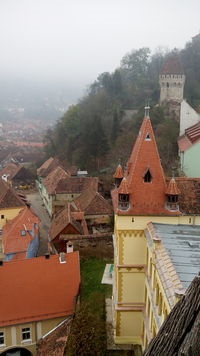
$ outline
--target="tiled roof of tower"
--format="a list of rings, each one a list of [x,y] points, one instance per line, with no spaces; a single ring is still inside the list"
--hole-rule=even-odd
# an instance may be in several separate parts
[[[125,177],[124,177],[118,189],[118,193],[123,194],[129,194],[127,183],[127,181]]]
[[[171,178],[171,179],[166,190],[166,194],[171,195],[180,195],[181,192],[180,191],[177,186],[176,182],[174,178]]]
[[[54,194],[57,189],[57,187],[59,183],[59,181],[65,178],[69,178],[69,176],[67,172],[62,168],[59,166],[58,166],[53,170],[44,178],[44,182],[43,183],[47,190],[49,194]]]
[[[143,121],[137,138],[128,162],[128,169],[125,173],[129,195],[129,199],[130,205],[128,210],[118,211],[119,214],[126,215],[132,214],[141,215],[153,215],[158,214],[169,215],[176,214],[173,212],[168,210],[165,206],[166,197],[165,193],[167,188],[164,173],[161,165],[158,151],[150,119],[147,115]],[[114,207],[117,211],[117,201],[116,196],[120,192],[116,188],[112,193]]]
[[[1,292],[0,315],[0,326],[12,325],[34,321],[45,320],[53,318],[72,315],[75,309],[75,301],[79,291],[80,278],[79,257],[78,251],[66,254],[66,263],[61,263],[59,259],[59,255],[53,255],[48,258],[40,257],[18,261],[14,261],[4,262],[0,267]]]
[[[25,204],[11,187],[11,186],[1,179],[0,180],[0,208],[10,208],[21,207],[25,206]]]
[[[34,237],[27,231],[31,231],[33,228],[33,224],[37,224],[39,223],[39,219],[29,208],[25,207],[26,208],[22,209],[16,217],[8,222],[7,222],[3,228],[3,249],[5,254],[12,253],[22,252],[26,252],[29,244],[30,242]],[[21,232],[23,231],[27,232],[26,233],[22,235]]]
[[[123,170],[121,165],[120,163],[117,167],[115,172],[113,176],[115,178],[119,178],[119,179],[123,178],[124,175]]]
[[[164,63],[163,68],[162,66],[161,74],[167,75],[167,74],[171,75],[170,74],[180,75],[185,73],[184,72],[182,64],[180,58],[177,54],[173,54],[168,57]]]

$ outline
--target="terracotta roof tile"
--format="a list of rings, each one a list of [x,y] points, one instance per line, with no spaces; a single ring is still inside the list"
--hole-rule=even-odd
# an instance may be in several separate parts
[[[59,255],[53,255],[48,258],[40,257],[18,261],[14,261],[4,262],[0,269],[1,291],[0,316],[0,326],[13,325],[27,322],[43,320],[59,317],[73,315],[75,308],[75,299],[79,292],[80,277],[79,260],[79,256],[78,252],[73,252],[66,255],[66,263],[60,263],[59,259]]]
[[[56,193],[66,193],[73,194],[78,193],[78,194],[89,187],[95,190],[98,190],[98,178],[96,177],[68,177],[60,180],[59,181],[56,188]]]
[[[37,175],[43,177],[43,178],[47,176],[50,172],[59,166],[62,167],[62,166],[58,159],[57,158],[53,158],[51,157],[43,163],[37,170]]]
[[[85,216],[87,215],[91,215],[100,214],[104,215],[109,214],[107,215],[112,215],[113,211],[112,207],[110,204],[103,196],[93,189],[89,187],[88,189],[84,190],[82,194],[77,198],[74,201],[74,202],[80,211],[84,211]]]
[[[115,178],[119,178],[119,179],[123,178],[124,175],[123,170],[121,165],[120,163],[117,167],[115,172],[113,176]]]
[[[186,150],[192,146],[192,144],[188,138],[187,136],[183,135],[184,136],[180,136],[178,139],[178,143],[179,151],[182,152],[186,151]]]
[[[70,225],[73,229],[74,233],[78,234],[82,234],[83,232],[80,223],[76,221],[73,217],[73,215],[70,210],[70,204],[68,204],[67,207],[58,212],[54,218],[53,218],[49,232],[49,235],[51,240],[55,239],[58,235],[64,233],[64,234],[68,232],[65,231],[68,225]]]
[[[158,151],[150,119],[149,117],[145,117],[142,124],[127,165],[128,169],[125,173],[129,195],[129,210],[118,211],[118,213],[124,215],[128,214],[145,215],[171,215],[175,213],[165,208],[166,197],[165,193],[167,188],[165,178]],[[112,193],[112,196],[114,208],[117,212],[118,206],[118,196],[119,190],[115,189]]]
[[[39,224],[39,219],[29,208],[25,207],[26,208],[22,209],[16,217],[5,224],[3,228],[3,236],[2,234],[3,242],[3,250],[5,254],[14,253],[25,253],[24,257],[26,257],[26,252],[31,241],[33,240],[34,236],[30,233],[33,229],[33,224]],[[25,235],[20,234],[23,231],[25,231]]]
[[[166,194],[169,195],[180,195],[181,192],[180,191],[177,186],[176,182],[174,178],[171,178],[171,179],[166,190]]]
[[[60,180],[64,179],[69,178],[69,176],[67,172],[64,169],[59,166],[58,166],[47,175],[44,179],[43,183],[49,194],[52,194],[56,192],[57,190],[58,185],[60,181]]]
[[[179,196],[179,210],[184,214],[189,214],[193,215],[200,214],[200,178],[199,178],[198,178],[176,177],[178,178],[175,178],[177,186],[181,193]],[[170,178],[168,178],[169,182]]]
[[[19,172],[20,170],[24,169],[22,165],[13,163],[8,163],[4,168],[0,170],[0,176],[2,177],[4,175],[8,176],[8,180],[12,180]]]
[[[0,208],[10,208],[21,207],[25,206],[25,204],[20,198],[17,194],[12,188],[11,186],[1,179],[0,180]]]
[[[124,177],[118,189],[118,193],[123,194],[127,194],[128,196],[129,192],[127,184],[127,181],[125,177]]]

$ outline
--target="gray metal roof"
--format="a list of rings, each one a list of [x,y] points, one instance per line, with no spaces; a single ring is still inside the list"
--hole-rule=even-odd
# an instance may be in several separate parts
[[[200,271],[200,226],[194,225],[180,225],[160,224],[154,223],[153,225],[157,233],[164,245],[171,259],[184,288],[187,288],[194,278]]]

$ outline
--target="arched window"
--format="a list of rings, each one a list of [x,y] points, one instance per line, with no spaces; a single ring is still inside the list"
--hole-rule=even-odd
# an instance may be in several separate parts
[[[167,81],[167,88],[169,88],[169,83]]]

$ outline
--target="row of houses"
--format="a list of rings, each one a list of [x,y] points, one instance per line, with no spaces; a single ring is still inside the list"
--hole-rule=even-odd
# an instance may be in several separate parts
[[[86,172],[77,171],[73,168],[67,172],[56,158],[50,158],[37,170],[37,186],[46,209],[51,219],[48,232],[49,248],[49,253],[44,256],[38,256],[38,249],[40,241],[40,219],[32,209],[25,196],[15,189],[17,172],[21,170],[16,162],[7,162],[2,169],[2,179],[0,179],[0,226],[1,230],[0,241],[0,276],[2,292],[0,298],[0,353],[6,353],[18,355],[28,354],[32,355],[48,353],[54,355],[63,354],[74,313],[79,293],[80,277],[79,252],[74,250],[72,240],[78,238],[100,236],[111,231],[111,223],[113,211],[110,203],[101,194],[102,186],[96,177],[89,177]],[[59,341],[62,334],[62,343]],[[9,280],[9,287],[6,285]]]

